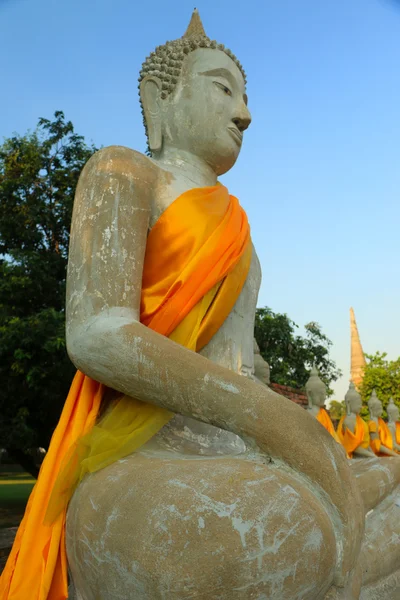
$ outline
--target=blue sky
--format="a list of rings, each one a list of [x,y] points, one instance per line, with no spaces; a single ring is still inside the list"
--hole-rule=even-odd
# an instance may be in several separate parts
[[[341,400],[348,385],[350,344],[349,333],[349,307],[354,307],[365,352],[386,351],[392,359],[400,355],[399,154],[400,128],[400,3],[393,0],[249,0],[236,6],[230,0],[199,0],[198,6],[207,34],[231,48],[247,70],[249,105],[253,118],[237,166],[222,179],[248,212],[254,241],[263,267],[263,281],[258,304],[289,315],[298,325],[317,320],[334,343],[332,355],[345,374],[336,387],[336,397]],[[142,2],[123,0],[0,0],[0,137],[34,128],[39,117],[51,117],[55,110],[62,109],[81,135],[98,145],[122,144],[144,151],[145,143],[137,97],[137,77],[142,61],[155,46],[183,35],[195,3],[182,0]]]

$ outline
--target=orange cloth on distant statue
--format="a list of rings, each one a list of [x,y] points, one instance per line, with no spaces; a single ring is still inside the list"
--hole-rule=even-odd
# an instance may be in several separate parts
[[[370,445],[370,439],[368,425],[359,415],[356,415],[356,424],[354,433],[348,428],[344,426],[344,421],[347,415],[343,415],[338,424],[337,433],[338,437],[345,449],[349,457],[352,458],[354,451],[359,447],[366,449],[368,449]]]
[[[319,422],[332,436],[340,445],[342,443],[341,442],[337,435],[330,417],[327,411],[322,407],[321,407],[316,417]]]
[[[173,415],[170,411],[122,395],[96,424],[96,420],[105,387],[77,371],[37,481],[30,498],[12,550],[0,580],[0,600],[65,600],[67,596],[67,564],[65,546],[65,529],[66,507],[74,488],[85,473],[95,471],[132,452],[151,438]],[[149,233],[144,264],[141,309],[141,320],[145,325],[194,351],[198,351],[207,344],[228,316],[246,280],[250,266],[252,249],[247,218],[237,199],[229,194],[223,185],[189,190],[175,200],[165,211]]]
[[[382,445],[391,450],[393,450],[393,439],[389,428],[385,422],[381,417],[378,417],[378,424],[371,419],[368,424],[370,433],[378,433],[379,438],[374,440],[373,440],[371,436],[371,447],[375,453],[379,456],[388,456],[380,452],[380,449]]]
[[[398,421],[396,421],[396,444],[400,445],[400,422]]]

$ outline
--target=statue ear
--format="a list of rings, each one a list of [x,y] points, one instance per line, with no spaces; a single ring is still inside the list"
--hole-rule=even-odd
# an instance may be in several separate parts
[[[153,152],[160,152],[162,145],[162,129],[160,105],[162,84],[159,78],[152,76],[147,76],[140,82],[140,93],[147,129],[150,150]]]

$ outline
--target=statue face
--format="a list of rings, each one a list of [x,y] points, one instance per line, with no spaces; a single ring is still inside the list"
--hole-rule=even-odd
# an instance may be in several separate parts
[[[185,59],[180,77],[173,93],[161,102],[163,146],[188,151],[206,161],[218,175],[225,173],[236,163],[242,144],[243,131],[249,126],[251,119],[247,104],[247,98],[242,74],[231,58],[221,51],[207,48],[199,48],[189,53]]]
[[[350,409],[352,413],[359,414],[361,410],[362,406],[362,401],[360,397],[355,397],[350,400]]]
[[[381,401],[378,400],[377,402],[373,404],[371,414],[372,412],[372,416],[377,417],[381,417],[383,412],[383,406],[381,402]]]
[[[312,405],[320,407],[324,407],[325,406],[326,396],[326,390],[321,388],[322,389],[316,389],[307,391],[307,395],[310,399]]]
[[[268,364],[263,360],[257,360],[259,361],[255,361],[255,376],[265,384],[269,384],[270,382],[270,369]]]
[[[400,420],[400,416],[398,407],[396,405],[395,407],[391,407],[389,411],[388,409],[388,416],[391,422]]]

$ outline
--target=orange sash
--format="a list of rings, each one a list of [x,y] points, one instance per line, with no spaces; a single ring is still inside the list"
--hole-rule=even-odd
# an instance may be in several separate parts
[[[399,446],[400,444],[400,422],[398,421],[396,421],[396,442]]]
[[[252,249],[248,221],[236,198],[230,195],[224,186],[218,186],[191,190],[183,194],[166,209],[149,234],[144,264],[141,309],[141,322],[156,331],[197,352],[207,344],[226,319],[235,303],[246,280],[250,266]],[[134,399],[122,398],[111,411],[132,407],[129,427],[124,427],[133,442],[129,445],[107,446],[106,463],[95,455],[83,461],[87,463],[85,469],[76,470],[76,451],[82,439],[90,438],[93,432],[102,427],[102,419],[97,426],[96,420],[105,387],[77,371],[37,481],[31,495],[13,547],[0,581],[0,600],[64,600],[68,597],[65,540],[66,504],[74,488],[62,487],[63,475],[79,474],[78,481],[86,472],[97,470],[119,458],[124,451],[125,456],[150,439],[173,415],[169,411]],[[49,502],[54,500],[54,491],[66,495],[58,502],[65,508],[47,525]],[[102,435],[108,433],[103,425]]]
[[[337,430],[338,437],[344,447],[350,458],[352,458],[354,451],[359,447],[368,448],[370,444],[369,432],[367,423],[358,415],[356,415],[356,424],[354,433],[349,429],[344,427],[344,421],[346,417],[344,414],[340,420]]]
[[[370,420],[368,426],[369,424],[369,432],[378,432],[379,439],[373,440],[371,438],[371,447],[375,453],[379,456],[388,456],[381,453],[380,449],[382,445],[391,450],[393,450],[393,439],[390,430],[384,420],[380,417],[378,417],[378,426],[375,421]]]
[[[341,443],[335,431],[333,424],[329,415],[326,410],[322,407],[321,407],[316,417],[319,422],[332,436],[339,444]]]

